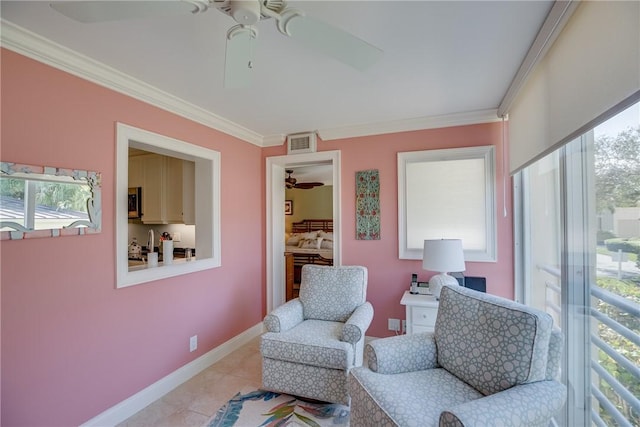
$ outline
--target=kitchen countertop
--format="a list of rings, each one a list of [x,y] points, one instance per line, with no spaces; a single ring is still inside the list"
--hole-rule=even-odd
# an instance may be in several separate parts
[[[174,248],[174,252],[173,253],[174,259],[179,258],[185,258],[185,252],[187,248]],[[146,259],[147,252],[146,247],[142,247],[141,257],[143,258],[129,258],[130,261],[139,261],[142,259]],[[163,253],[158,251],[158,247],[155,247],[155,252],[158,252],[158,256],[160,262],[163,258]],[[195,249],[191,248],[192,254],[193,255],[195,255]]]
[[[129,258],[128,263],[129,271],[133,271],[148,268],[146,265],[146,258],[147,252],[145,248],[143,248],[143,259],[139,259]],[[186,262],[185,256],[185,252],[186,248],[174,248],[174,252],[173,261],[179,263]],[[163,261],[163,255],[160,251],[158,258],[159,266],[164,266]],[[191,249],[193,255],[195,253],[195,249]],[[191,260],[195,260],[195,256],[193,256]]]

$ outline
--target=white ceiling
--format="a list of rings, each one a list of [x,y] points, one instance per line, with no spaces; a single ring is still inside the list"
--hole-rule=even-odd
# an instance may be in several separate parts
[[[86,24],[78,23],[54,11],[46,1],[1,1],[0,12],[3,20],[28,30],[111,67],[267,139],[298,132],[319,131],[344,130],[343,135],[349,135],[349,131],[388,123],[401,128],[403,123],[440,116],[489,115],[500,103],[552,5],[552,1],[298,1],[289,3],[311,16],[346,30],[383,50],[383,59],[366,72],[361,72],[306,48],[278,32],[272,19],[259,22],[252,87],[240,89],[224,89],[223,82],[226,31],[236,22],[213,7],[203,14]]]

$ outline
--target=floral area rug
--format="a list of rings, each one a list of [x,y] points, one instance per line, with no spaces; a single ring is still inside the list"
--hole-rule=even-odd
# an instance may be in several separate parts
[[[237,394],[225,405],[217,411],[211,419],[207,422],[206,427],[257,427],[302,426],[322,427],[329,426],[349,426],[349,407],[337,404],[320,402],[283,394],[260,390],[254,391],[242,391]]]

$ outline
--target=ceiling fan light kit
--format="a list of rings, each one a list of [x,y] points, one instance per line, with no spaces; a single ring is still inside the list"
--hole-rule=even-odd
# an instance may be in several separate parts
[[[341,29],[305,16],[304,12],[293,8],[288,8],[285,0],[186,0],[145,2],[137,1],[128,2],[114,1],[89,1],[82,0],[50,3],[52,8],[63,15],[80,22],[90,23],[146,17],[176,15],[188,13],[197,14],[205,12],[212,6],[235,20],[239,24],[228,30],[226,42],[224,88],[235,88],[249,86],[253,67],[252,57],[258,32],[253,26],[266,19],[273,18],[280,33],[296,40],[306,46],[361,71],[365,71],[382,57],[382,50]]]
[[[244,0],[230,1],[230,9],[231,15],[235,21],[242,25],[253,25],[261,19],[261,5],[259,1]]]
[[[258,32],[254,26],[247,26],[239,24],[230,28],[227,34],[227,38],[225,58],[224,87],[229,89],[245,87],[251,82],[253,65],[252,58]]]

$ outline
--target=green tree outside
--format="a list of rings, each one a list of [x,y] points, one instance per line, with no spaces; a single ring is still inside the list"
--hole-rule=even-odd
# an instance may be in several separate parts
[[[640,126],[634,129],[630,128],[620,133],[616,137],[604,136],[596,139],[594,146],[595,152],[595,169],[596,207],[598,214],[607,210],[613,212],[616,207],[636,207],[640,199]]]
[[[91,196],[91,192],[89,186],[82,182],[76,183],[51,182],[45,181],[36,181],[36,204],[60,210],[71,210],[75,211],[86,212],[87,208],[87,201]],[[8,178],[4,177],[0,180],[0,194],[20,200],[24,200],[25,190],[26,183],[24,179]]]

